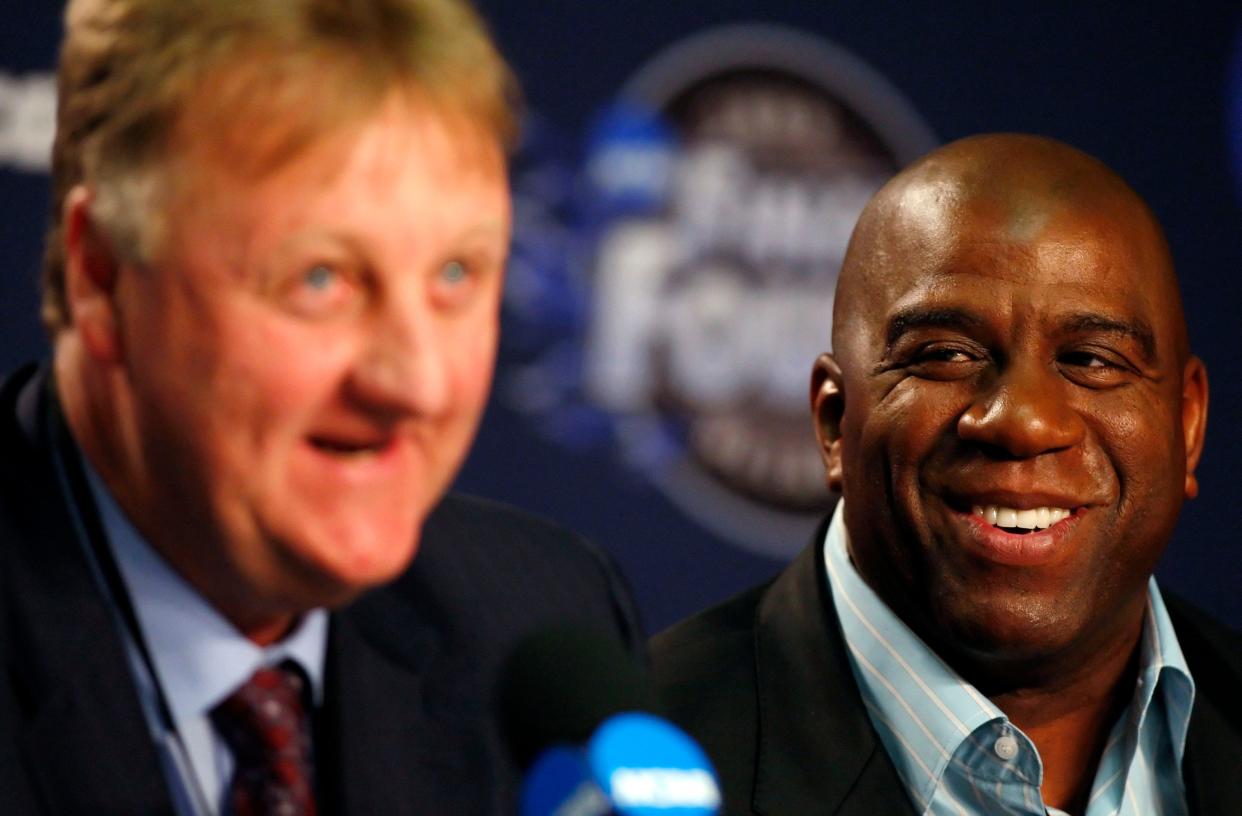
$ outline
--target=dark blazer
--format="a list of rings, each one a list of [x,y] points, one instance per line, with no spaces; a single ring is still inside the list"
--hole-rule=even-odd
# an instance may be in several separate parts
[[[649,647],[655,675],[671,717],[698,739],[717,766],[728,814],[879,816],[915,813],[890,760],[867,715],[847,657],[843,636],[825,580],[822,547],[826,521],[808,546],[778,578],[678,624],[654,637]],[[1165,594],[1165,600],[1197,687],[1183,771],[1192,814],[1242,814],[1242,638]]]
[[[493,688],[500,663],[518,640],[545,622],[568,619],[606,631],[637,651],[640,635],[630,597],[605,557],[589,544],[546,522],[484,501],[450,496],[425,524],[421,548],[410,569],[391,585],[369,593],[330,617],[324,705],[314,721],[321,813],[384,814],[511,814],[518,776],[500,736],[493,710]],[[51,462],[48,435],[63,429],[43,373],[30,367],[0,386],[0,720],[0,814],[168,814],[170,800],[134,685],[120,633],[91,573]],[[77,501],[91,515],[94,509],[79,494]]]

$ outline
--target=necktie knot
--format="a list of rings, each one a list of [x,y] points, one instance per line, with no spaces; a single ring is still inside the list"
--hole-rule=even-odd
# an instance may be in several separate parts
[[[290,663],[261,669],[212,711],[213,724],[234,755],[236,766],[227,797],[233,816],[249,816],[253,814],[275,814],[279,816],[313,816],[315,809],[311,771],[311,752],[309,727],[304,700],[306,686],[302,674]]]

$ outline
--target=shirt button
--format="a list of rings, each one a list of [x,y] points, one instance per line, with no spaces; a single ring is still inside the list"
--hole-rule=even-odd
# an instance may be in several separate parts
[[[1018,743],[1015,737],[1009,734],[1005,734],[998,738],[994,744],[994,750],[997,756],[1004,760],[1008,761],[1017,755],[1019,748]]]

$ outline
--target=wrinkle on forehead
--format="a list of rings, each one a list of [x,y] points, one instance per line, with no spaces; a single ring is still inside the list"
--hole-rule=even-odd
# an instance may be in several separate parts
[[[1182,359],[1188,352],[1177,282],[1162,231],[1147,206],[1122,179],[1097,160],[1066,145],[1039,137],[1004,134],[968,138],[942,147],[897,175],[868,203],[853,233],[839,279],[834,312],[833,346],[839,357],[846,352],[851,338],[859,338],[867,321],[883,320],[883,314],[920,273],[938,269],[948,271],[973,247],[989,247],[993,256],[998,244],[1015,254],[1063,253],[1068,277],[1077,274],[1080,285],[1099,277],[1101,285],[1118,285],[1098,262],[1110,259],[1131,277],[1129,285],[1153,291],[1168,308],[1173,344]],[[1108,258],[1079,249],[1093,245],[1114,247]]]

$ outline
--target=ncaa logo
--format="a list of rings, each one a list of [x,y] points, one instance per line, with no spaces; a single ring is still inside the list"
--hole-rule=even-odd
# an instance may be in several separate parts
[[[618,452],[655,482],[683,512],[728,541],[763,554],[788,557],[831,503],[808,415],[810,363],[830,346],[833,291],[852,227],[869,197],[901,166],[935,146],[935,137],[902,97],[880,76],[845,51],[796,31],[761,25],[712,30],[676,45],[640,70],[598,120],[567,198],[566,288],[578,294],[575,400],[599,416]],[[535,251],[521,245],[530,220],[522,218],[523,186],[518,181],[517,281],[530,276]],[[567,373],[564,347],[543,356],[545,364],[560,354],[561,380]]]

